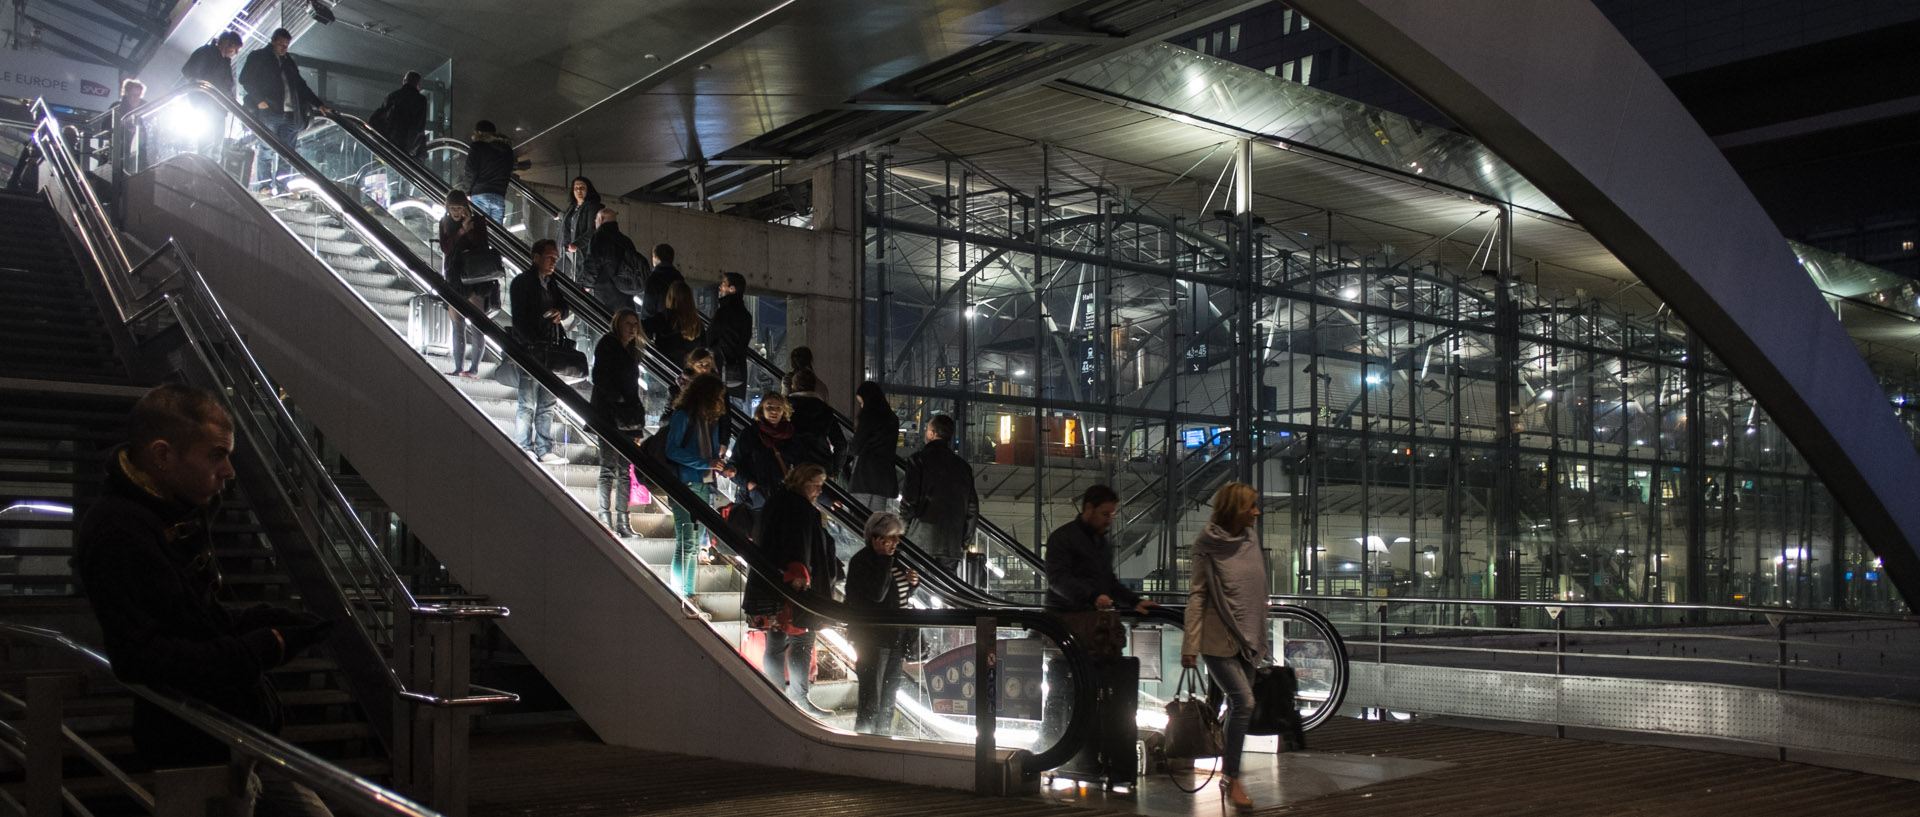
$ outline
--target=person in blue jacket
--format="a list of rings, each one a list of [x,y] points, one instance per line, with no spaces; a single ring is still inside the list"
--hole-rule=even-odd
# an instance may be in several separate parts
[[[710,502],[717,473],[731,478],[733,471],[726,464],[719,431],[726,414],[726,388],[724,382],[714,375],[700,375],[689,381],[674,401],[665,432],[664,448],[668,461],[678,468],[678,476],[700,500]],[[688,509],[675,502],[672,509],[676,533],[676,546],[672,563],[673,580],[683,593],[692,594],[701,532]]]

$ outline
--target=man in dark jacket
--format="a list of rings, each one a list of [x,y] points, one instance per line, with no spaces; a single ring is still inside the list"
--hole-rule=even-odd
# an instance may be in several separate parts
[[[243,48],[243,40],[236,31],[224,31],[212,42],[193,51],[182,68],[182,79],[187,82],[206,82],[230,99],[235,98],[235,81],[231,59]]]
[[[269,733],[277,733],[283,722],[282,707],[265,673],[325,639],[332,625],[313,616],[260,605],[244,611],[231,611],[218,602],[222,583],[210,530],[219,495],[234,472],[229,459],[235,443],[232,420],[211,395],[184,385],[170,384],[153,389],[136,404],[129,418],[129,442],[112,453],[101,498],[88,511],[78,527],[74,565],[101,628],[105,649],[117,677],[126,682],[162,687],[197,699]],[[144,699],[135,698],[133,740],[142,757],[157,767],[226,763],[228,747]]]
[[[1065,611],[1111,610],[1118,606],[1130,607],[1143,614],[1156,603],[1143,600],[1117,580],[1113,563],[1114,550],[1107,536],[1119,504],[1118,494],[1106,485],[1093,485],[1082,494],[1080,511],[1076,518],[1052,532],[1045,543],[1043,554],[1048,582],[1045,606],[1048,610]]]
[[[622,292],[623,285],[630,289],[645,280],[647,262],[630,239],[622,233],[617,222],[618,213],[609,208],[601,208],[596,215],[596,227],[585,247],[585,274],[581,279],[595,299],[611,313],[633,307],[633,291]]]
[[[840,473],[846,450],[846,438],[831,407],[813,391],[815,380],[811,372],[802,372],[794,378],[794,391],[787,395],[794,429],[794,442],[788,463],[790,467],[805,463],[819,464],[830,474]]]
[[[470,142],[465,167],[468,195],[474,206],[504,227],[505,195],[510,185],[513,172],[516,168],[516,159],[511,142],[498,134],[496,126],[490,120],[481,120],[476,123]]]
[[[736,272],[724,273],[718,288],[719,298],[707,329],[704,343],[719,359],[719,373],[728,388],[729,396],[745,411],[747,357],[748,349],[753,337],[753,319],[744,302],[746,283],[743,275]]]
[[[959,577],[962,560],[972,542],[979,513],[979,503],[971,467],[954,449],[955,422],[949,415],[936,415],[929,421],[925,434],[926,446],[908,458],[901,496],[901,516],[908,521],[910,538],[950,572]]]
[[[639,315],[645,320],[664,310],[668,291],[673,283],[683,281],[684,277],[674,264],[675,252],[670,245],[663,243],[655,246],[652,258],[652,269],[645,283],[645,290]]]
[[[389,94],[379,109],[375,111],[369,121],[374,130],[405,155],[421,160],[425,158],[425,130],[429,109],[428,101],[419,88],[423,76],[416,71],[410,71],[404,76],[402,86]]]
[[[278,29],[272,35],[268,46],[258,49],[249,55],[240,73],[239,80],[243,93],[242,103],[263,130],[289,148],[294,147],[298,135],[315,114],[328,115],[332,111],[306,83],[288,49],[293,35],[285,29]],[[284,193],[286,186],[274,178],[279,157],[263,144],[256,155],[255,182],[263,188]]]
[[[510,284],[511,320],[514,331],[523,342],[539,344],[565,340],[561,324],[571,313],[556,287],[564,284],[553,275],[559,256],[557,243],[551,239],[543,239],[532,245],[533,267],[515,277]],[[522,373],[518,387],[515,427],[515,442],[542,464],[563,464],[567,459],[554,453],[551,426],[557,398],[532,377]]]

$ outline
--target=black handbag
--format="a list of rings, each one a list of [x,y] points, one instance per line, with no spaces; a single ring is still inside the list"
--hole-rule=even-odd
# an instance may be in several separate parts
[[[645,406],[639,402],[614,404],[612,413],[615,424],[622,432],[639,432],[644,430],[646,422]]]
[[[1255,706],[1247,733],[1257,735],[1279,735],[1287,751],[1301,751],[1305,749],[1304,731],[1297,704],[1297,678],[1292,667],[1277,665],[1257,669],[1252,683]]]
[[[1167,716],[1165,754],[1169,758],[1219,757],[1224,746],[1221,728],[1216,712],[1199,694],[1199,673],[1197,669],[1184,668],[1177,684],[1175,697],[1164,706]]]
[[[504,263],[499,252],[487,247],[474,247],[462,251],[460,255],[461,283],[469,286],[499,281],[505,277]]]
[[[589,370],[587,357],[570,342],[565,340],[530,343],[528,349],[535,361],[558,377],[569,380],[579,380],[587,377]]]

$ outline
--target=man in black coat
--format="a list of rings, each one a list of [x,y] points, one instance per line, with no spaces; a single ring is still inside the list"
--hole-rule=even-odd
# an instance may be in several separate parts
[[[929,421],[925,434],[926,446],[908,457],[901,496],[901,515],[908,522],[910,538],[955,576],[961,575],[960,566],[973,539],[979,513],[979,503],[971,466],[955,451],[953,439],[957,425],[949,415],[936,415]]]
[[[611,313],[634,307],[633,291],[622,292],[622,278],[629,288],[645,280],[647,261],[638,251],[631,239],[622,233],[617,222],[618,213],[609,208],[601,208],[596,215],[596,227],[585,247],[584,275],[581,279],[595,299]]]
[[[1114,566],[1114,550],[1107,536],[1119,505],[1118,494],[1106,485],[1093,485],[1082,494],[1080,511],[1076,518],[1052,532],[1045,543],[1043,555],[1048,582],[1045,606],[1048,610],[1071,611],[1113,610],[1116,606],[1130,607],[1143,614],[1156,603],[1143,600],[1117,579]]]
[[[559,257],[557,243],[551,239],[543,239],[532,245],[533,267],[515,277],[510,284],[511,320],[513,330],[522,342],[537,344],[563,341],[565,336],[561,325],[571,312],[556,288],[565,284],[553,274]],[[543,464],[555,465],[566,463],[566,458],[553,452],[551,429],[557,398],[532,377],[522,373],[518,387],[515,427],[515,442],[526,452]]]
[[[129,417],[129,442],[112,453],[101,498],[87,511],[77,530],[74,565],[101,628],[105,649],[117,677],[125,682],[158,686],[193,697],[267,732],[277,734],[284,720],[281,704],[265,673],[325,639],[332,625],[311,615],[259,605],[243,611],[231,611],[219,602],[222,584],[211,529],[219,495],[234,472],[229,458],[236,442],[231,418],[210,394],[180,384],[157,387],[137,402]],[[153,766],[221,764],[228,760],[228,747],[141,697],[135,699],[133,734],[135,748]],[[273,784],[282,789],[298,785],[281,779]]]
[[[182,79],[187,82],[206,82],[230,99],[235,98],[235,80],[231,59],[243,48],[243,40],[237,32],[224,31],[212,42],[193,51],[182,68]]]
[[[645,289],[639,313],[644,320],[650,318],[664,310],[668,291],[673,283],[683,281],[684,277],[674,264],[675,252],[670,245],[663,243],[655,246],[652,258],[652,269],[645,283]]]
[[[795,466],[804,463],[820,464],[830,474],[839,474],[844,461],[847,441],[832,408],[813,391],[817,381],[811,371],[796,372],[793,382],[794,391],[787,395],[791,410],[791,419],[794,429],[794,441],[788,465]]]
[[[405,155],[421,160],[425,158],[425,130],[429,109],[428,101],[419,88],[423,76],[416,71],[410,71],[404,76],[402,86],[389,94],[380,108],[375,111],[369,121],[374,130]]]
[[[746,283],[743,275],[735,272],[724,273],[718,288],[719,298],[707,330],[704,343],[719,359],[719,373],[728,388],[729,396],[745,411],[747,355],[753,336],[753,319],[744,302]]]
[[[239,76],[243,94],[242,104],[265,131],[290,149],[294,147],[298,136],[315,114],[329,115],[332,111],[306,83],[288,50],[292,36],[285,28],[274,31],[268,46],[256,50],[247,57]],[[285,193],[286,185],[275,179],[278,156],[262,144],[256,156],[255,183],[263,188]]]
[[[488,120],[480,120],[474,126],[464,167],[467,180],[467,192],[474,206],[498,224],[505,226],[505,195],[511,184],[513,171],[519,167],[511,142],[499,134],[494,123]]]

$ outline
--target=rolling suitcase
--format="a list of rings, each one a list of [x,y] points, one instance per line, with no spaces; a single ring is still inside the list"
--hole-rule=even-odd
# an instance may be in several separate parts
[[[1054,771],[1057,775],[1076,780],[1104,780],[1107,787],[1136,785],[1138,773],[1139,732],[1136,722],[1140,666],[1138,659],[1132,656],[1096,659],[1097,695],[1092,727],[1086,742],[1074,758]]]
[[[451,355],[452,323],[445,302],[434,294],[422,293],[410,299],[409,304],[407,337],[410,345],[422,354]]]

